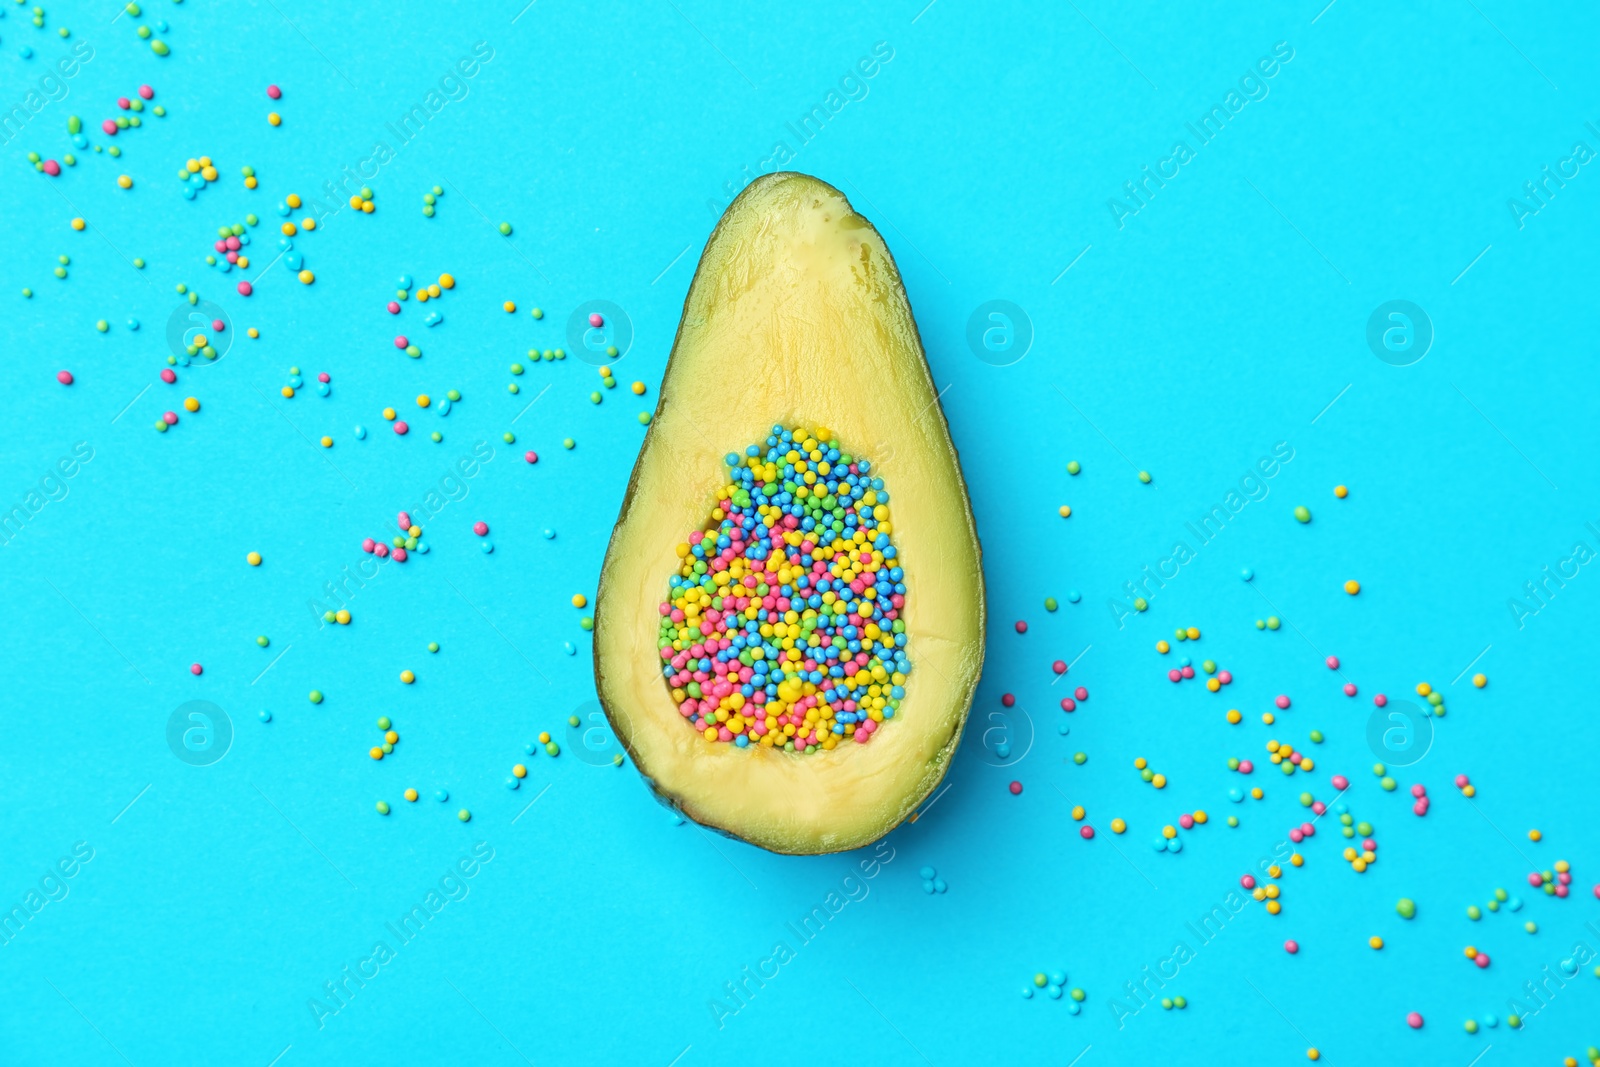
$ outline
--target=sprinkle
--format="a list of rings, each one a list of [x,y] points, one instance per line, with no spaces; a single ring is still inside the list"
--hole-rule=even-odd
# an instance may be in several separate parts
[[[1021,781],[1013,781],[1008,786],[1009,790],[1012,795],[1021,795],[1023,788]]]
[[[1302,524],[1311,522],[1311,514],[1308,508],[1302,505],[1295,507],[1293,512],[1294,518]]]
[[[61,384],[65,386],[69,386],[73,384],[75,379],[71,372],[66,370],[62,370],[56,373],[56,380]]]
[[[1348,496],[1348,488],[1341,484],[1336,486],[1333,491],[1336,498],[1343,499]]]
[[[1479,673],[1473,676],[1471,680],[1475,688],[1484,688],[1488,682],[1485,674]]]
[[[251,566],[259,566],[262,561],[262,557],[259,552],[252,551],[247,554],[247,563]]]
[[[324,698],[323,693],[319,690],[312,690],[309,695],[310,702],[314,704],[318,704],[322,703]]]
[[[1344,584],[1344,590],[1347,594],[1352,596],[1357,595],[1360,591],[1360,582],[1353,580],[1347,580]]]

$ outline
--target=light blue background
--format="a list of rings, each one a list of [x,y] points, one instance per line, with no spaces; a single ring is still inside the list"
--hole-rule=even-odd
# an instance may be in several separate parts
[[[1506,202],[1582,141],[1599,150],[1594,18],[1560,5],[1309,3],[1132,10],[1097,2],[784,5],[662,0],[603,9],[551,0],[429,5],[150,1],[139,20],[105,4],[54,3],[40,32],[9,4],[0,27],[0,104],[22,103],[49,62],[86,40],[95,56],[5,147],[0,503],[9,510],[80,440],[95,456],[0,552],[5,612],[0,903],[11,908],[80,840],[95,856],[0,953],[0,1057],[10,1063],[965,1063],[1302,1062],[1310,1044],[1330,1063],[1552,1063],[1600,1040],[1592,962],[1520,1031],[1462,1031],[1599,934],[1600,831],[1594,823],[1592,627],[1600,585],[1587,566],[1519,629],[1507,600],[1596,535],[1594,249],[1600,181],[1587,166],[1520,228]],[[568,598],[593,587],[695,263],[721,202],[878,41],[894,56],[789,164],[835,183],[879,228],[898,259],[962,459],[985,551],[991,626],[987,668],[948,790],[925,817],[888,837],[894,860],[720,1030],[707,1004],[854,869],[859,857],[784,858],[674,823],[633,772],[537,755],[519,792],[501,784],[527,742],[594,697],[589,643]],[[247,301],[203,260],[217,227],[257,211],[255,266],[271,260],[275,203],[352,167],[479,40],[495,55],[375,178],[376,214],[341,211],[299,242],[315,285],[272,265]],[[1376,825],[1380,862],[1356,877],[1330,817],[1284,881],[1281,917],[1252,905],[1203,948],[1188,930],[1305,816],[1300,790],[1331,799],[1330,773],[1349,774],[1351,813]],[[496,453],[425,532],[433,552],[383,574],[352,601],[353,625],[319,629],[305,604],[481,439]],[[1279,441],[1295,458],[1139,615],[1119,626],[1108,604]],[[495,858],[322,1029],[307,1005],[480,840]],[[1294,50],[1268,88],[1119,230],[1108,204],[1280,42]],[[1447,695],[1432,752],[1382,793],[1364,735],[1374,692],[1404,695],[1425,680]],[[596,297],[626,308],[636,337],[600,407],[594,370],[578,360],[531,365],[511,397],[507,367],[530,346],[563,346],[567,312]],[[237,336],[221,363],[158,381],[178,282],[227,308]],[[52,181],[27,166],[29,149],[60,159],[70,113],[97,127],[143,81],[169,110]],[[189,699],[214,700],[233,718],[233,751],[208,769],[179,763],[164,742],[168,714]],[[1437,336],[1421,363],[1393,368],[1366,347],[1367,315],[1391,298],[1424,307]],[[967,348],[967,316],[990,298],[1026,308],[1036,335],[1026,359],[997,369]],[[1168,987],[1190,1007],[1118,1019],[1109,1002],[1181,938],[1197,953]],[[1169,683],[1154,641],[1190,624],[1235,683],[1221,695]],[[460,280],[436,329],[382,309],[403,271],[425,281],[448,269]],[[1306,748],[1310,729],[1325,731],[1314,774],[1285,780],[1265,762],[1269,736]],[[1035,971],[1060,969],[1089,994],[1083,1010],[1018,992]],[[1020,697],[1006,728],[1026,757],[1002,769],[982,745],[1005,691]],[[1176,856],[1149,849],[1159,826],[1199,807],[1213,815]],[[1523,878],[1563,857],[1576,865],[1571,899],[1535,897]],[[223,175],[191,203],[180,198],[175,169],[207,153]],[[292,367],[332,374],[332,396],[277,396]],[[367,758],[378,715],[392,716],[403,741],[381,764]],[[1523,912],[1465,919],[1499,885],[1526,898]],[[205,406],[164,436],[151,423],[190,394]],[[173,54],[158,59],[133,30],[160,17]],[[411,403],[452,387],[465,395],[446,419]],[[1091,690],[1070,720],[1054,706],[1069,684]],[[1169,777],[1162,793],[1138,781],[1137,755]],[[1277,692],[1295,700],[1272,729],[1258,722]],[[392,348],[397,325],[424,347],[416,362]],[[378,415],[389,404],[415,427],[397,439]],[[1084,804],[1100,836],[1080,841],[1071,806]],[[422,193],[448,181],[435,219],[420,216]],[[924,895],[920,866],[935,865],[949,893]],[[1409,812],[1412,781],[1434,798],[1425,820]],[[1463,771],[1478,785],[1475,811],[1450,784]],[[1235,807],[1226,790],[1252,783],[1267,797]],[[1229,755],[1258,762],[1248,782],[1226,771]],[[475,520],[489,521],[497,552],[478,552]],[[1487,972],[1462,957],[1468,943],[1492,953]],[[1082,656],[1057,686],[1049,664]]]

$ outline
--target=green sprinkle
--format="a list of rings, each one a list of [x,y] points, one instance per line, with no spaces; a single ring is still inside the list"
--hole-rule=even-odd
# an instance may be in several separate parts
[[[153,113],[158,117],[164,117],[167,113],[165,107],[158,105],[153,108]]]
[[[1142,470],[1138,472],[1138,477],[1141,483],[1148,484],[1152,481],[1152,478],[1148,471]]]
[[[1148,602],[1143,597],[1139,597],[1134,600],[1135,611],[1142,612],[1148,609]]]
[[[447,391],[446,396],[452,403],[457,402],[461,400],[461,393],[455,389],[451,389]]]
[[[97,331],[103,333],[107,332],[109,326],[106,320],[97,320],[95,327]]]
[[[1308,508],[1303,505],[1294,508],[1293,514],[1297,521],[1303,524],[1311,522],[1311,514]]]
[[[1075,1001],[1080,1002],[1084,1001],[1086,994],[1083,989],[1075,987],[1069,993],[1070,997]]]
[[[258,646],[264,648],[270,646],[270,641],[268,637],[264,635],[256,637],[256,642]]]
[[[1269,616],[1266,622],[1266,627],[1271,630],[1277,631],[1281,625],[1281,620],[1276,616]]]
[[[1048,612],[1055,612],[1058,608],[1058,604],[1054,597],[1047,597],[1044,602],[1044,606]]]
[[[1382,788],[1387,791],[1392,791],[1396,788],[1397,784],[1395,779],[1391,777],[1384,777],[1379,783]]]
[[[564,438],[562,443],[564,448],[568,450],[575,448],[575,440],[569,437],[568,438]]]
[[[598,404],[602,402],[602,394],[597,391],[592,391],[589,398],[592,404]]]
[[[323,693],[319,690],[313,690],[310,692],[309,697],[310,702],[314,704],[319,704],[323,702]]]
[[[169,54],[170,50],[166,43],[158,39],[151,42],[151,48],[153,52],[159,56],[165,56]]]
[[[1314,743],[1321,744],[1324,740],[1324,736],[1320,730],[1312,730],[1309,735],[1310,740]]]
[[[390,805],[384,801],[378,801],[375,806],[377,813],[383,816],[386,816],[390,814]]]
[[[1239,824],[1239,819],[1235,816],[1231,815],[1227,817],[1227,823],[1230,828],[1237,828]]]
[[[464,823],[469,822],[472,817],[470,811],[467,809],[461,809],[457,814],[458,820]]]
[[[1370,837],[1373,832],[1373,828],[1371,824],[1367,822],[1362,822],[1357,824],[1356,829],[1359,834],[1364,837]]]
[[[1069,462],[1066,467],[1068,473],[1075,476],[1081,472],[1081,464],[1075,460]]]
[[[508,444],[515,443],[516,437],[512,432],[508,431],[502,435],[503,441]]]
[[[580,618],[579,624],[582,629],[586,631],[591,631],[593,628],[594,622],[592,617],[586,616]]]
[[[521,376],[524,372],[524,366],[520,363],[513,363],[510,367],[510,374]]]
[[[75,116],[69,116],[67,126],[69,134],[76,134],[80,132],[82,127],[81,117]]]
[[[145,260],[141,258],[135,258],[132,262],[136,269],[144,269],[145,265]]]
[[[386,716],[378,718],[377,725],[378,729],[386,731],[390,729],[392,725],[391,720]]]
[[[501,222],[498,227],[500,233],[504,236],[509,236],[512,232],[512,227],[510,223],[506,222]]]
[[[560,752],[559,745],[553,740],[545,745],[545,750],[551,757],[559,756]]]
[[[648,425],[652,420],[652,415],[648,412],[640,412],[637,417],[638,421],[643,425]]]
[[[442,434],[438,431],[433,431],[430,435],[430,437],[433,442],[438,443],[442,441]]]
[[[430,205],[424,205],[420,212],[426,217],[433,217],[435,213],[435,209]]]
[[[542,309],[536,307],[531,310],[532,317],[536,320],[541,320],[544,316]]]
[[[31,298],[33,295],[33,291],[29,288],[25,287],[22,291],[23,297],[32,299]]]
[[[1416,910],[1415,902],[1409,898],[1401,898],[1396,905],[1396,910],[1400,917],[1409,920],[1415,916]]]
[[[437,653],[440,649],[438,642],[429,642],[427,648],[430,653]]]
[[[1087,762],[1087,754],[1081,751],[1074,754],[1073,759],[1075,764],[1082,765]]]

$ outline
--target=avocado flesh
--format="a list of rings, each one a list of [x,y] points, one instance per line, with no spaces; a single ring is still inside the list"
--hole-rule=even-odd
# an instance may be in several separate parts
[[[985,609],[979,544],[962,475],[897,268],[879,234],[836,189],[810,176],[781,172],[754,181],[732,202],[708,242],[691,285],[657,405],[609,545],[596,598],[594,642],[597,690],[613,729],[659,797],[693,820],[777,853],[825,854],[867,845],[903,822],[942,779],[957,746],[983,662]],[[847,740],[830,751],[805,754],[707,741],[680,714],[661,672],[657,640],[660,605],[680,564],[675,547],[705,523],[728,473],[722,457],[766,438],[775,424],[827,428],[842,450],[870,461],[890,496],[890,520],[907,591],[903,613],[911,669],[899,709],[864,745]]]

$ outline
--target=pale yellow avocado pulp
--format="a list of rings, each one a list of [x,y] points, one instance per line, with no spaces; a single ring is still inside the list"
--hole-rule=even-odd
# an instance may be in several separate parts
[[[657,405],[608,549],[595,605],[595,660],[598,694],[616,733],[658,795],[696,821],[776,852],[811,854],[851,849],[870,843],[901,823],[938,784],[954,755],[983,663],[984,605],[980,552],[963,478],[898,272],[878,232],[833,187],[808,176],[782,172],[755,180],[730,206],[707,244],[690,290]],[[767,437],[776,423],[826,427],[847,449],[870,458],[892,494],[892,535],[908,592],[902,616],[912,667],[898,711],[866,744],[847,743],[815,756],[708,741],[686,723],[663,680],[657,638],[666,580],[681,565],[675,549],[689,531],[704,528],[707,509],[728,478],[723,456]]]

